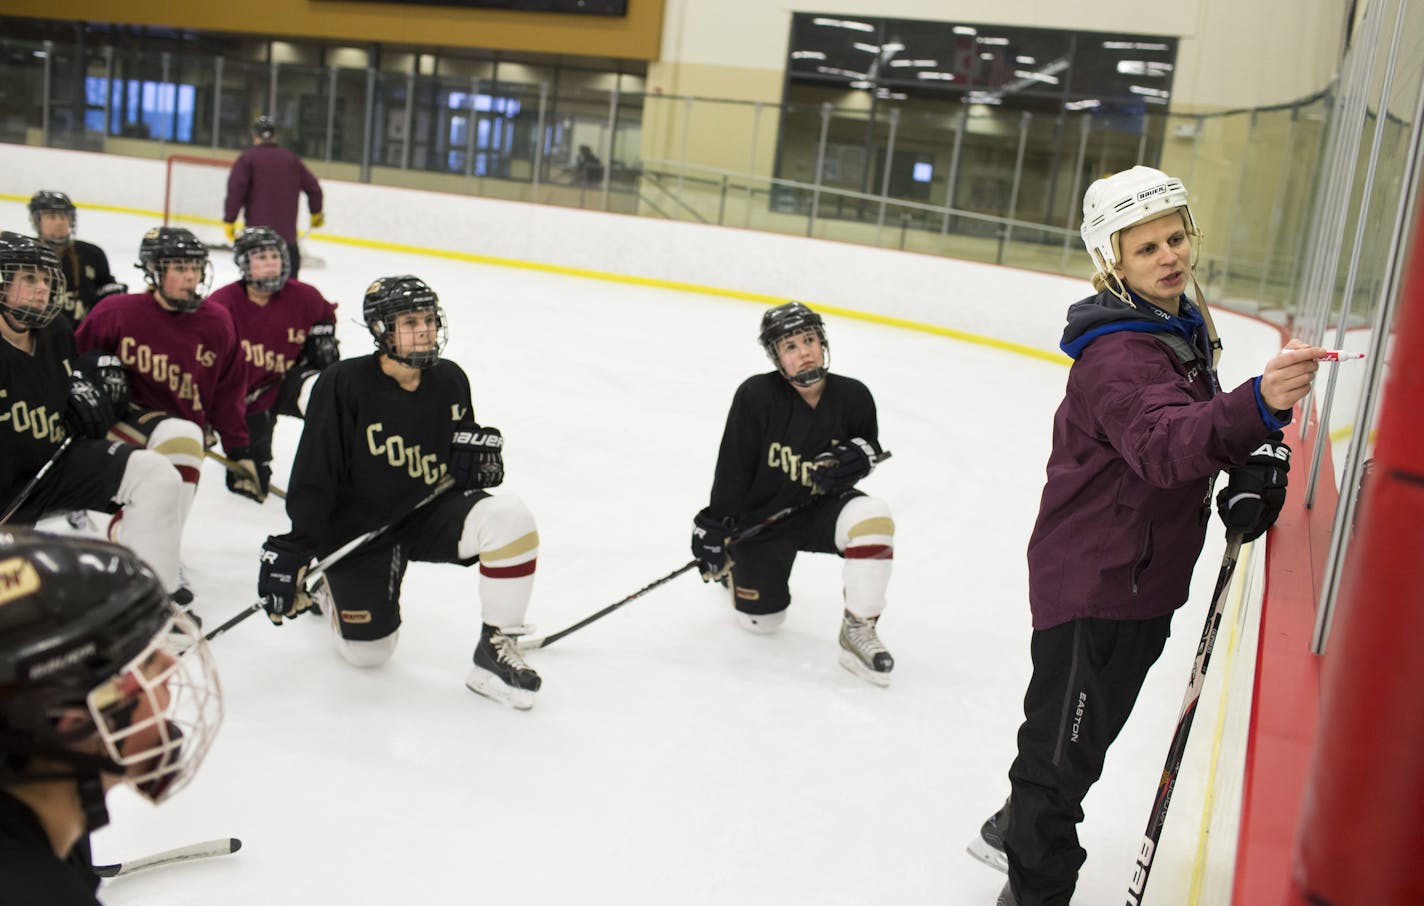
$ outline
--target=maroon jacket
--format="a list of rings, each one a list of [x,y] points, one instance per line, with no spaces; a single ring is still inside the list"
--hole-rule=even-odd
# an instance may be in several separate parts
[[[1061,348],[1076,359],[1070,370],[1065,397],[1055,415],[1052,446],[1039,514],[1028,547],[1030,599],[1034,629],[1042,630],[1083,617],[1140,620],[1168,614],[1186,602],[1191,576],[1211,519],[1211,487],[1217,472],[1244,461],[1260,441],[1290,414],[1269,412],[1260,399],[1257,377],[1228,392],[1219,392],[1206,358],[1202,317],[1185,297],[1175,318],[1141,300],[1136,310],[1105,292],[1071,306]]]
[[[273,229],[289,244],[296,244],[299,198],[301,191],[307,194],[309,211],[314,214],[322,211],[323,195],[317,180],[294,152],[273,143],[261,143],[253,146],[242,153],[234,163],[229,175],[223,220],[234,223],[245,208],[245,227],[264,226]]]

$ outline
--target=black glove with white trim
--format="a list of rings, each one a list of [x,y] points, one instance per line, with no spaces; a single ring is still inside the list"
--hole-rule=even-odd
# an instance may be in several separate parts
[[[1245,463],[1230,469],[1227,487],[1220,491],[1217,497],[1217,508],[1228,535],[1240,533],[1244,542],[1255,540],[1274,524],[1285,501],[1291,450],[1284,442],[1281,432],[1275,430],[1255,449]]]
[[[870,442],[858,437],[833,445],[831,449],[816,456],[810,474],[810,481],[820,493],[833,493],[849,489],[873,470],[877,452]]]
[[[305,589],[305,575],[311,560],[311,551],[280,536],[269,536],[263,546],[260,563],[257,591],[263,608],[274,625],[281,625],[284,619],[293,618],[312,606],[312,601]]]
[[[69,397],[66,413],[66,422],[75,433],[85,438],[92,439],[101,439],[116,420],[111,403],[91,382],[78,373],[70,375]]]
[[[695,515],[691,543],[692,554],[699,562],[699,570],[704,582],[721,580],[730,573],[734,563],[728,552],[728,541],[735,532],[735,525],[730,516],[718,519],[710,514],[709,509],[705,508]]]
[[[504,476],[502,456],[503,439],[499,430],[491,427],[481,427],[468,419],[458,424],[452,436],[449,465],[449,472],[459,488],[466,489],[483,489],[497,486],[502,483]]]

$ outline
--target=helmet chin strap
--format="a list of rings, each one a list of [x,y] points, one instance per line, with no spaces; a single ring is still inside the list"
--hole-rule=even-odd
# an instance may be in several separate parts
[[[805,387],[811,387],[823,380],[828,372],[828,368],[823,366],[802,371],[794,375],[787,375],[787,380],[798,386]]]

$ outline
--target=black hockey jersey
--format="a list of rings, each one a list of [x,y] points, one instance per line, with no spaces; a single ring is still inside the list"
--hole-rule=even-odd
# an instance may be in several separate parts
[[[827,451],[834,443],[854,437],[864,438],[879,452],[877,414],[873,397],[861,381],[831,373],[816,408],[809,407],[794,387],[777,371],[749,377],[735,392],[723,434],[709,504],[713,518],[731,517],[743,529],[786,507],[808,500],[813,492],[809,475],[815,455]]]
[[[68,326],[57,318],[47,326],[31,330],[36,343],[33,355],[25,353],[8,342],[0,339],[0,500],[7,505],[19,491],[44,465],[67,435],[64,421],[69,395],[69,364],[74,355],[74,341]]]
[[[312,391],[288,487],[287,510],[293,526],[289,539],[324,555],[354,537],[404,515],[430,493],[446,472],[453,426],[472,413],[469,381],[461,367],[445,359],[424,371],[416,391],[407,391],[382,371],[376,354],[339,361],[323,370]]]
[[[72,326],[76,326],[96,303],[100,291],[115,284],[106,255],[97,245],[79,240],[75,240],[57,254],[66,279],[66,291],[61,299],[61,311],[69,320]]]

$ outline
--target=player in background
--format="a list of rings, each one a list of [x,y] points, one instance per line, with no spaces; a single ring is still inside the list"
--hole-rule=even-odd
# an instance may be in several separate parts
[[[252,145],[237,158],[229,174],[223,217],[228,242],[235,242],[239,214],[244,216],[246,227],[265,226],[277,232],[288,245],[290,277],[296,278],[300,270],[300,252],[297,242],[297,223],[300,195],[306,193],[312,230],[324,225],[323,194],[316,178],[296,154],[276,143],[276,122],[268,115],[256,117],[252,127]]]
[[[265,497],[270,487],[272,436],[278,414],[301,418],[318,372],[339,359],[339,347],[335,335],[335,307],[314,286],[289,278],[288,250],[280,235],[267,227],[252,227],[238,234],[234,243],[234,259],[243,277],[209,295],[209,302],[227,309],[235,325],[247,371],[244,393],[250,455],[257,468],[261,496]],[[241,478],[229,470],[227,477],[228,488],[237,492]]]
[[[66,291],[60,302],[61,313],[73,329],[99,300],[109,295],[127,292],[127,286],[116,281],[111,272],[107,256],[97,245],[75,238],[77,211],[68,195],[59,191],[39,190],[30,198],[28,208],[35,235],[58,256],[65,279]]]
[[[87,316],[74,336],[79,352],[111,354],[127,367],[132,393],[132,406],[110,431],[111,438],[156,451],[169,459],[183,480],[182,515],[185,521],[192,505],[200,475],[206,429],[211,425],[220,437],[224,451],[246,473],[234,488],[245,496],[261,501],[261,489],[249,451],[244,408],[245,370],[231,317],[223,307],[202,304],[211,273],[207,250],[188,229],[159,226],[146,232],[140,244],[138,266],[143,270],[148,287],[146,292],[111,296]]]
[[[772,633],[783,623],[790,600],[788,580],[798,550],[836,554],[844,559],[844,610],[840,636],[840,663],[853,673],[878,685],[888,685],[894,661],[877,635],[877,623],[884,610],[893,557],[894,526],[888,505],[855,489],[855,483],[870,473],[880,452],[876,406],[869,390],[854,378],[828,373],[829,349],[822,317],[800,302],[790,302],[767,310],[762,317],[759,341],[776,370],[746,379],[736,391],[726,420],[708,506],[695,515],[691,547],[705,581],[730,579],[735,614],[741,626],[757,633]],[[786,507],[808,503],[817,497],[824,498],[728,550],[727,538]]]
[[[114,513],[121,506],[126,514],[115,537],[152,565],[164,587],[181,605],[191,601],[179,584],[179,549],[184,517],[181,478],[160,454],[101,439],[125,406],[128,390],[125,369],[113,357],[93,356],[76,363],[73,333],[58,319],[63,280],[55,254],[31,238],[0,232],[0,362],[0,504],[7,512],[32,479],[56,456],[65,440],[74,437],[50,470],[20,503],[7,524],[33,524],[48,514],[82,508]]]
[[[998,899],[1000,906],[1068,906],[1086,853],[1076,836],[1084,797],[1101,774],[1108,748],[1126,723],[1148,670],[1164,649],[1173,612],[1187,602],[1192,573],[1211,521],[1212,485],[1218,472],[1229,469],[1229,482],[1216,501],[1228,531],[1251,541],[1272,525],[1285,499],[1289,452],[1279,432],[1310,388],[1322,350],[1295,341],[1265,364],[1263,373],[1226,392],[1217,383],[1214,353],[1221,346],[1201,298],[1191,298],[1194,245],[1200,240],[1182,182],[1157,170],[1140,165],[1094,182],[1084,195],[1082,236],[1095,268],[1095,295],[1071,305],[1060,347],[1073,359],[1064,399],[1054,417],[1053,440],[1038,517],[1028,545],[1032,668],[1014,760],[1009,770],[1010,797],[970,845],[971,855],[1007,870],[1009,878]]]
[[[377,345],[375,354],[343,360],[324,369],[312,393],[288,488],[289,533],[267,539],[260,564],[258,592],[275,624],[312,604],[304,589],[304,574],[314,556],[325,556],[350,539],[408,515],[398,526],[332,565],[311,593],[332,618],[337,648],[347,661],[362,668],[380,666],[395,652],[401,623],[400,588],[408,561],[479,564],[478,596],[484,623],[465,684],[473,691],[520,709],[531,708],[542,680],[522,659],[509,632],[523,625],[532,590],[539,540],[533,518],[519,498],[487,492],[504,481],[501,432],[474,423],[469,381],[459,365],[440,357],[447,329],[436,293],[418,277],[405,275],[377,279],[363,298],[363,317]],[[412,513],[448,475],[454,488]]]
[[[152,803],[163,802],[192,780],[222,721],[222,700],[212,657],[195,624],[172,606],[154,574],[129,551],[103,541],[39,534],[26,529],[0,528],[0,896],[6,903],[63,906],[96,903],[97,877],[88,869],[87,834],[108,824],[107,791],[123,782]]]

